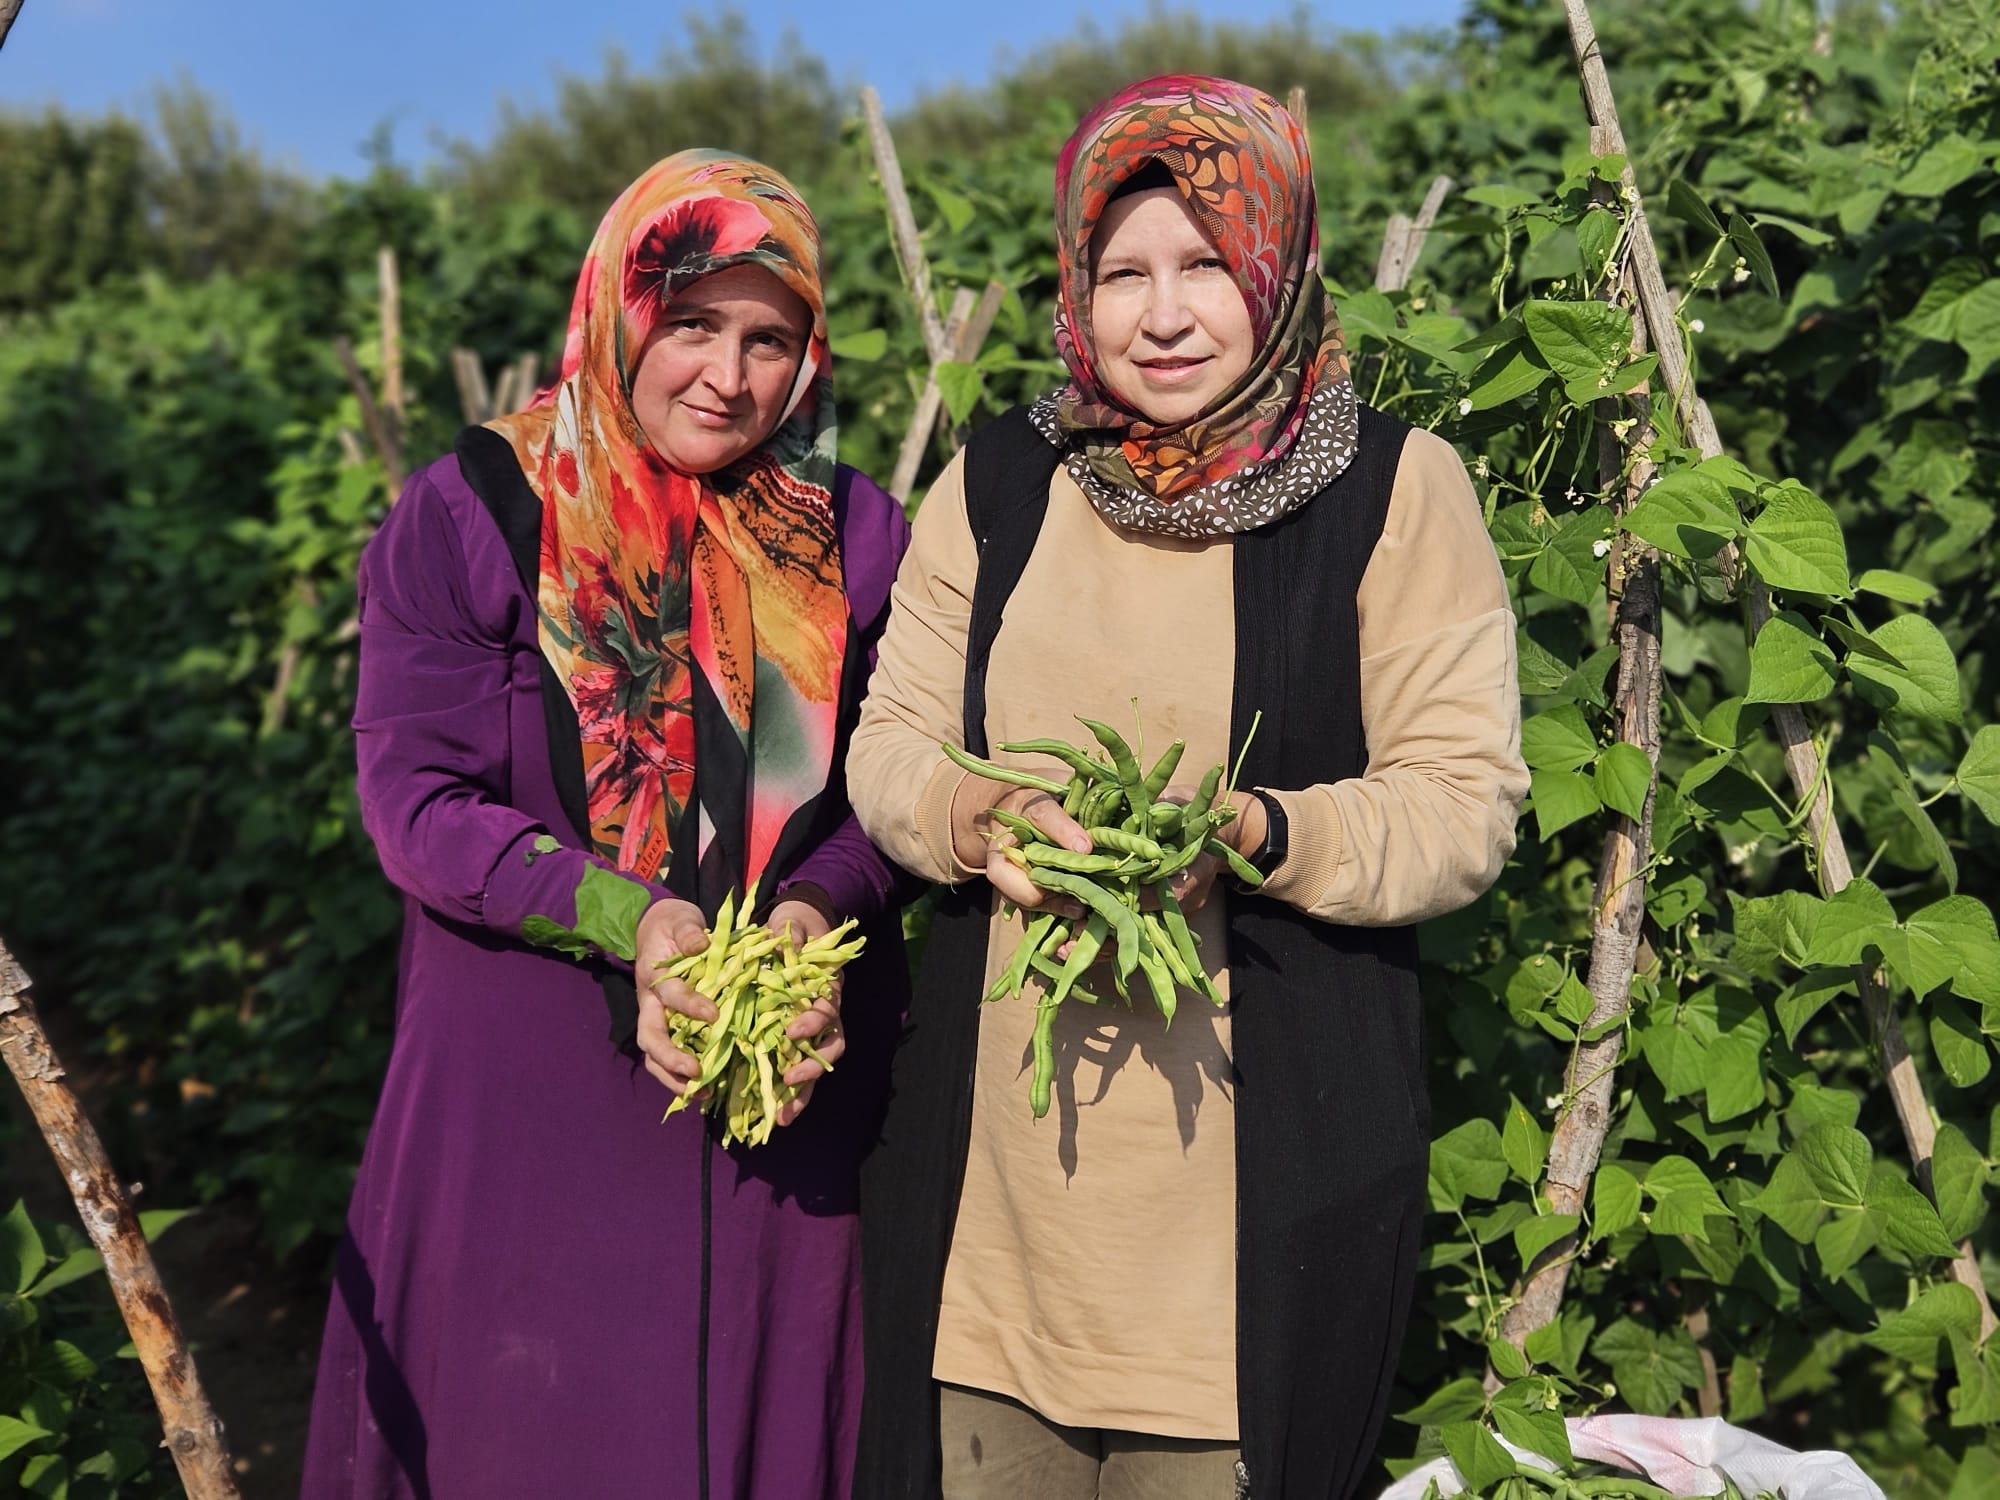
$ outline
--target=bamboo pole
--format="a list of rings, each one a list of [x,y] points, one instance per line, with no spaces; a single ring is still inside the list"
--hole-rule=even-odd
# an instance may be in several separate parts
[[[189,1500],[236,1500],[239,1494],[222,1426],[204,1391],[126,1190],[117,1178],[100,1139],[47,1038],[28,992],[30,979],[0,941],[0,1049],[68,1185],[87,1234],[103,1258],[107,1276],[158,1406],[168,1447]]]
[[[1699,399],[1623,139],[1613,95],[1586,0],[1563,0],[1590,121],[1604,130],[1615,151],[1628,157],[1623,183],[1630,219],[1631,266],[1640,306],[1660,360],[1660,376],[1675,403],[1683,430],[1704,458],[1722,455],[1723,447],[1706,404]],[[1935,1202],[1931,1165],[1936,1135],[1935,1119],[1905,1042],[1899,1010],[1877,974],[1865,965],[1856,970],[1862,1003],[1920,1188]],[[1802,709],[1796,704],[1771,705],[1770,720],[1781,744],[1791,782],[1799,797],[1809,800],[1807,826],[1822,892],[1835,895],[1853,879],[1850,857],[1832,807],[1831,787]],[[1999,1327],[1969,1239],[1961,1241],[1948,1273],[1974,1293],[1981,1311],[1982,1341]],[[1751,578],[1745,603],[1753,637],[1771,618],[1769,598],[1760,581]],[[1720,560],[1726,568],[1735,561],[1733,545]]]
[[[400,285],[396,252],[393,247],[384,244],[378,252],[378,284],[379,290],[381,359],[383,386],[382,405],[389,414],[399,443],[402,435],[406,410],[404,396],[402,347],[400,317]]]
[[[899,501],[906,500],[912,488],[940,410],[942,395],[937,374],[943,359],[932,359],[916,407],[906,431],[891,480],[890,493]],[[973,294],[969,288],[956,289],[946,323],[947,346],[951,353],[972,312]]]
[[[450,356],[454,379],[460,400],[462,417],[467,425],[485,422],[495,411],[495,398],[489,391],[482,364],[476,352],[463,347],[454,347]]]

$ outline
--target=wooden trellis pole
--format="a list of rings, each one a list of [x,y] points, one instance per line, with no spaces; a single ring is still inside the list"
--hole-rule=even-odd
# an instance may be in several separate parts
[[[1392,215],[1386,228],[1375,277],[1376,289],[1382,291],[1399,290],[1406,285],[1429,233],[1454,185],[1453,179],[1442,174],[1434,178],[1414,220],[1402,214]]]
[[[1593,902],[1592,940],[1586,982],[1594,1003],[1583,1030],[1609,1032],[1575,1047],[1565,1074],[1565,1108],[1551,1135],[1545,1170],[1544,1194],[1554,1214],[1582,1216],[1611,1122],[1618,1060],[1626,1038],[1619,1021],[1628,1011],[1642,941],[1660,742],[1662,604],[1659,553],[1633,536],[1621,534],[1614,546],[1610,578],[1619,666],[1611,706],[1619,741],[1639,748],[1654,768],[1639,819],[1615,813],[1601,854]],[[1655,466],[1644,456],[1654,441],[1650,399],[1644,393],[1628,398],[1633,425],[1621,443],[1611,424],[1618,416],[1619,400],[1598,401],[1601,482],[1606,491],[1622,486],[1616,506],[1621,516],[1636,503],[1652,480]],[[1501,1323],[1501,1334],[1517,1347],[1556,1317],[1582,1236],[1574,1230],[1540,1252]],[[1621,149],[1601,127],[1592,130],[1592,151],[1604,155]],[[1619,303],[1619,277],[1607,275],[1605,301]],[[1645,335],[1636,329],[1635,352],[1644,352]]]
[[[160,1411],[166,1440],[189,1500],[237,1500],[239,1493],[222,1425],[206,1395],[127,1193],[114,1171],[100,1139],[49,1042],[29,993],[30,979],[0,941],[0,1049],[68,1185],[86,1233],[103,1258],[107,1276]]]
[[[894,143],[876,90],[864,86],[861,98],[872,150],[887,205],[895,250],[908,293],[917,311],[930,367],[902,444],[889,489],[899,501],[908,499],[943,405],[939,370],[946,363],[973,363],[984,344],[1007,289],[997,281],[989,281],[976,304],[970,289],[956,289],[949,315],[940,320],[932,294],[931,279]],[[951,431],[955,442],[963,439],[956,424]]]
[[[4,47],[6,38],[14,23],[22,6],[23,0],[0,0],[0,47]]]

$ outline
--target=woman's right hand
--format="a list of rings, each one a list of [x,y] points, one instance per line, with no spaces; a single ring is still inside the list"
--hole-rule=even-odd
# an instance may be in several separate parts
[[[1085,855],[1093,850],[1091,840],[1078,823],[1062,810],[1061,801],[1045,791],[1016,786],[969,774],[960,782],[953,799],[951,821],[954,849],[961,864],[969,868],[983,868],[987,878],[1004,899],[1023,909],[1053,911],[1074,917],[1083,910],[1072,898],[1053,895],[1034,885],[1023,870],[1005,857],[1004,850],[1018,844],[1016,837],[988,814],[994,807],[1031,822],[1057,845]]]
[[[649,1072],[674,1094],[682,1095],[699,1072],[699,1059],[673,1045],[668,1032],[666,1013],[671,1010],[708,1022],[719,1014],[711,1001],[695,992],[683,979],[660,977],[657,967],[680,956],[705,950],[709,940],[702,912],[694,904],[671,897],[655,902],[642,917],[638,928],[634,969],[638,1001],[637,1041]]]

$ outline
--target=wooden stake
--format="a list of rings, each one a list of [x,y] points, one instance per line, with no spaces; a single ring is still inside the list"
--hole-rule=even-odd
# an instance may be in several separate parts
[[[393,247],[385,245],[378,252],[381,358],[383,385],[382,405],[390,416],[396,436],[400,442],[406,411],[404,398],[400,319],[400,293],[397,257]]]
[[[944,360],[935,358],[930,365],[916,407],[906,431],[891,481],[890,492],[898,501],[906,500],[912,488],[940,410],[942,394],[938,381],[938,367]],[[956,289],[946,325],[948,354],[971,314],[975,298],[969,288]]]
[[[166,1440],[189,1500],[237,1500],[239,1494],[221,1422],[207,1399],[127,1193],[115,1174],[98,1135],[50,1045],[28,993],[30,979],[0,941],[0,1048],[67,1182],[87,1234],[104,1259],[107,1276],[160,1411]]]
[[[1428,235],[1455,183],[1449,176],[1439,175],[1433,179],[1415,220],[1400,214],[1392,215],[1385,233],[1375,277],[1375,287],[1384,292],[1398,290],[1406,286]]]
[[[868,131],[891,222],[893,241],[907,288],[918,313],[927,352],[933,365],[950,358],[944,323],[939,319],[932,297],[928,265],[922,253],[920,239],[895,148],[877,92],[870,86],[863,86],[861,97]]]
[[[1590,121],[1628,162],[1622,183],[1629,213],[1630,263],[1640,306],[1660,360],[1660,376],[1675,403],[1684,433],[1704,459],[1724,452],[1709,409],[1698,397],[1637,185],[1629,165],[1614,100],[1586,0],[1563,0]],[[1858,987],[1919,1186],[1935,1202],[1931,1170],[1936,1134],[1933,1114],[1905,1042],[1899,1010],[1877,974],[1863,965],[1857,972]],[[1771,704],[1770,720],[1783,749],[1790,781],[1800,798],[1810,799],[1807,826],[1822,891],[1830,897],[1852,881],[1851,861],[1832,808],[1831,786],[1802,709],[1796,704]],[[1980,1307],[1982,1342],[1999,1327],[1969,1239],[1961,1241],[1948,1274],[1974,1293]],[[1753,637],[1771,618],[1769,598],[1761,582],[1751,578],[1745,605]],[[1738,562],[1733,543],[1717,560],[1727,569]]]
[[[473,350],[455,346],[450,355],[454,378],[460,399],[463,419],[469,425],[484,422],[495,413],[495,398],[489,391],[480,359]]]
[[[956,359],[963,364],[976,362],[1004,300],[1008,288],[996,280],[990,280],[983,292],[979,302],[955,342]],[[948,429],[951,446],[954,450],[963,445],[968,436],[969,423],[953,421]]]
[[[0,47],[4,47],[6,38],[20,11],[23,0],[0,0]]]
[[[1288,92],[1285,103],[1286,110],[1293,116],[1303,130],[1308,124],[1308,109],[1307,96],[1304,87],[1295,85]]]
[[[401,493],[405,478],[399,443],[357,362],[352,341],[343,334],[334,340],[334,349],[348,383],[359,404],[364,425],[385,471],[385,479],[391,505]]]

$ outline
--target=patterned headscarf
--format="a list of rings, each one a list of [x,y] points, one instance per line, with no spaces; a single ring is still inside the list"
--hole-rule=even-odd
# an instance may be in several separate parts
[[[1299,123],[1271,97],[1236,82],[1190,75],[1167,75],[1132,85],[1088,114],[1064,148],[1056,172],[1056,222],[1059,286],[1054,336],[1072,383],[1034,408],[1037,427],[1068,455],[1068,469],[1099,509],[1119,524],[1168,534],[1202,536],[1251,529],[1303,503],[1335,478],[1353,457],[1359,415],[1337,319],[1318,273],[1316,205],[1308,143]],[[1121,184],[1153,161],[1165,168],[1243,290],[1257,346],[1247,371],[1205,411],[1179,425],[1157,426],[1114,396],[1098,377],[1090,316],[1092,276],[1091,236]]]
[[[598,227],[578,281],[559,378],[525,410],[487,424],[506,438],[543,507],[538,604],[540,646],[579,716],[591,845],[619,867],[651,879],[666,865],[690,796],[700,795],[697,858],[704,866],[717,839],[729,851],[727,885],[760,875],[788,819],[823,790],[830,772],[848,616],[831,499],[835,439],[817,226],[791,184],[767,167],[713,151],[685,151],[656,164],[619,196]],[[672,470],[642,432],[630,401],[641,354],[676,294],[701,277],[738,264],[764,267],[811,308],[813,330],[783,419],[765,443],[725,469],[695,477]]]

